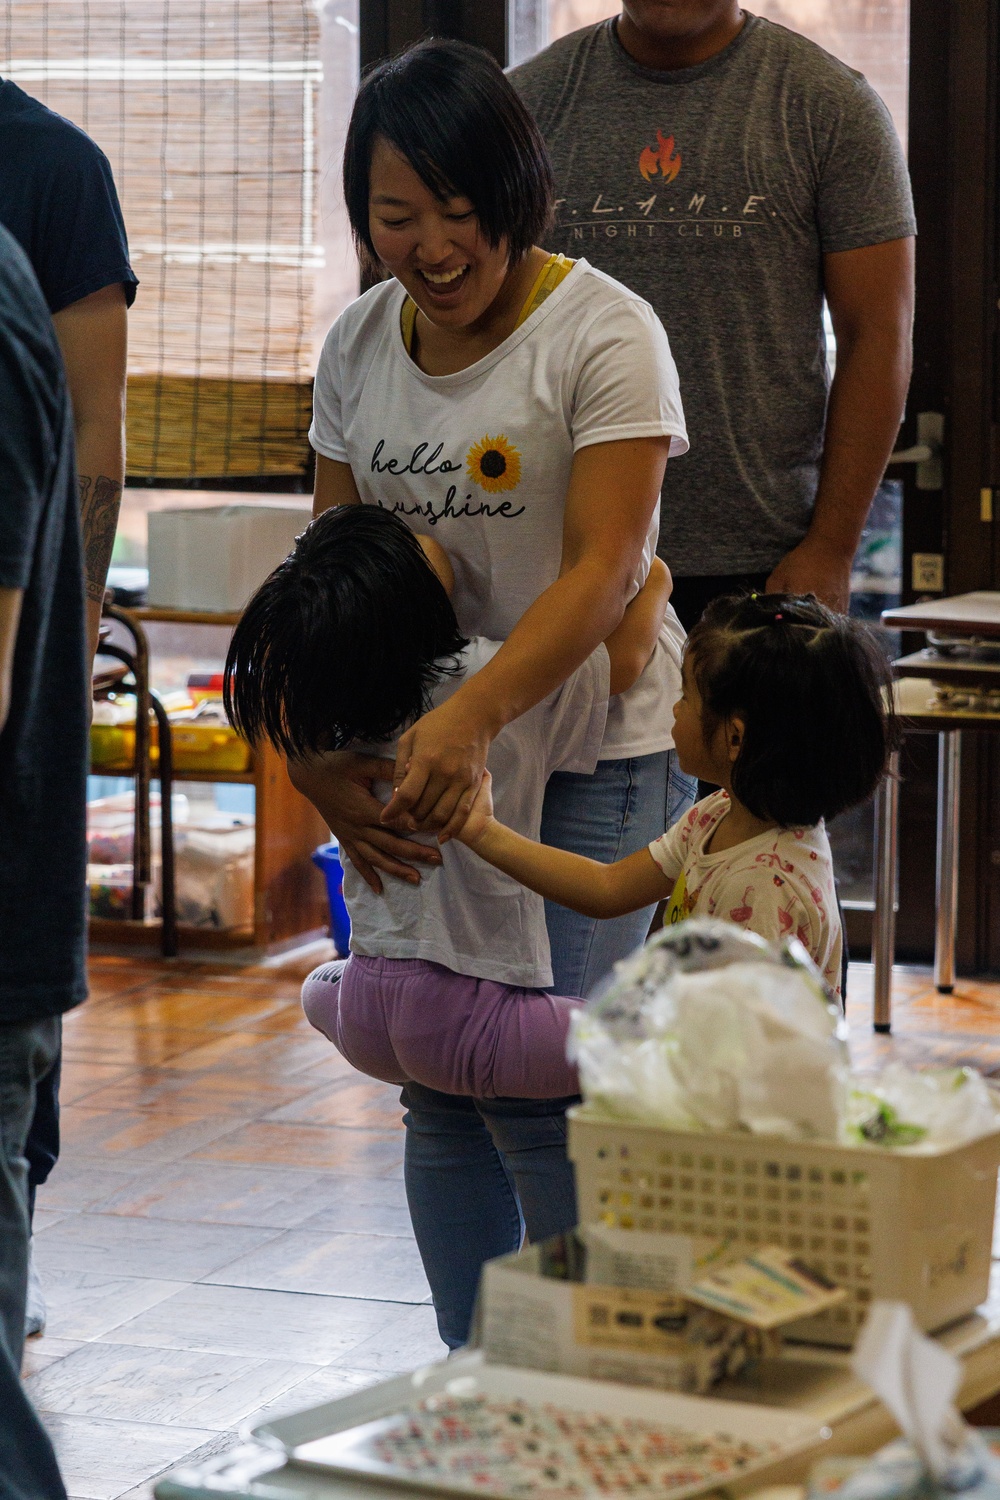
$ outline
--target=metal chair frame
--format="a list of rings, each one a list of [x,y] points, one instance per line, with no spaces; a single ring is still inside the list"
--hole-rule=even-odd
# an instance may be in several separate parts
[[[174,957],[178,954],[175,866],[172,814],[173,765],[171,728],[165,709],[149,685],[149,653],[147,639],[141,625],[126,611],[106,601],[102,614],[122,625],[132,638],[135,647],[131,653],[123,647],[102,640],[100,654],[114,658],[129,668],[133,683],[124,687],[136,698],[136,729],[133,774],[135,785],[135,814],[133,844],[132,919],[142,921],[145,914],[145,890],[152,882],[152,845],[150,815],[151,751],[150,712],[155,717],[158,731],[159,764],[157,778],[160,783],[161,805],[161,951],[164,957]]]

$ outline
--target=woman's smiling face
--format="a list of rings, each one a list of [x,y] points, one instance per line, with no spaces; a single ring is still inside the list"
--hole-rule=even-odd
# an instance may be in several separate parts
[[[443,202],[435,196],[408,163],[382,136],[375,136],[370,171],[369,223],[372,242],[379,260],[400,283],[427,318],[440,327],[458,331],[477,323],[498,296],[510,271],[508,246],[503,242],[493,249],[482,236],[471,201],[459,196]]]

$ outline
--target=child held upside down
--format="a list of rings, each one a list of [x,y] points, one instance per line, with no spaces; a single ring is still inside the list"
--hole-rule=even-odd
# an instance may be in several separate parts
[[[349,963],[324,966],[306,981],[302,998],[309,1018],[356,1068],[386,1082],[409,1083],[478,1100],[559,1100],[578,1092],[576,1072],[565,1056],[571,1010],[583,1002],[546,992],[552,980],[543,901],[516,880],[494,870],[459,843],[450,842],[417,884],[389,878],[379,896],[347,865],[343,887],[353,929]],[[299,539],[295,550],[255,594],[235,631],[226,667],[226,706],[232,720],[251,742],[264,736],[299,760],[344,748],[392,758],[395,738],[430,705],[442,702],[498,651],[501,643],[461,637],[449,597],[453,579],[448,557],[434,539],[415,536],[399,518],[375,506],[344,506],[321,514]],[[669,573],[656,561],[644,587],[629,606],[618,628],[559,689],[501,731],[488,753],[498,813],[529,840],[539,836],[545,784],[555,770],[592,774],[602,747],[609,697],[627,690],[643,671],[655,648],[669,594]],[[392,760],[379,787],[389,801]]]
[[[674,710],[674,744],[682,770],[721,787],[648,847],[609,866],[531,841],[495,817],[488,773],[459,839],[488,863],[549,899],[591,916],[606,919],[666,898],[668,924],[698,914],[723,918],[774,941],[791,934],[803,943],[833,990],[841,992],[842,932],[825,821],[870,797],[884,774],[893,737],[890,666],[872,634],[860,623],[832,612],[812,598],[756,594],[714,600],[689,636],[683,666],[683,693]]]

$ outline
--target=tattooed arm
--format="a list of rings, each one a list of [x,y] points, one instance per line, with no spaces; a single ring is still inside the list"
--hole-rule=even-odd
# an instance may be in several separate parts
[[[63,355],[74,414],[82,532],[84,550],[88,640],[92,659],[97,647],[102,601],[114,543],[124,477],[124,424],[127,339],[127,310],[123,286],[113,285],[92,294],[56,313],[53,320]]]

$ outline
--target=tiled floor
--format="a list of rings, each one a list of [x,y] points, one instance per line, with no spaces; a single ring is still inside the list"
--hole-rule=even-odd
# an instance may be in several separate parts
[[[313,952],[306,963],[251,969],[113,958],[92,961],[92,1000],[66,1021],[63,1159],[39,1198],[36,1245],[50,1308],[48,1332],[29,1344],[25,1367],[30,1389],[55,1438],[71,1495],[89,1500],[150,1495],[152,1478],[184,1457],[230,1446],[241,1423],[261,1413],[305,1407],[443,1354],[409,1225],[401,1182],[402,1134],[396,1091],[357,1075],[303,1019],[297,1000],[301,976],[323,956]],[[937,996],[924,974],[897,974],[895,1036],[874,1038],[869,1029],[870,970],[856,965],[851,978],[852,1046],[862,1063],[897,1055],[914,1062],[969,1062],[1000,1073],[1000,985],[962,984],[953,1000]]]

